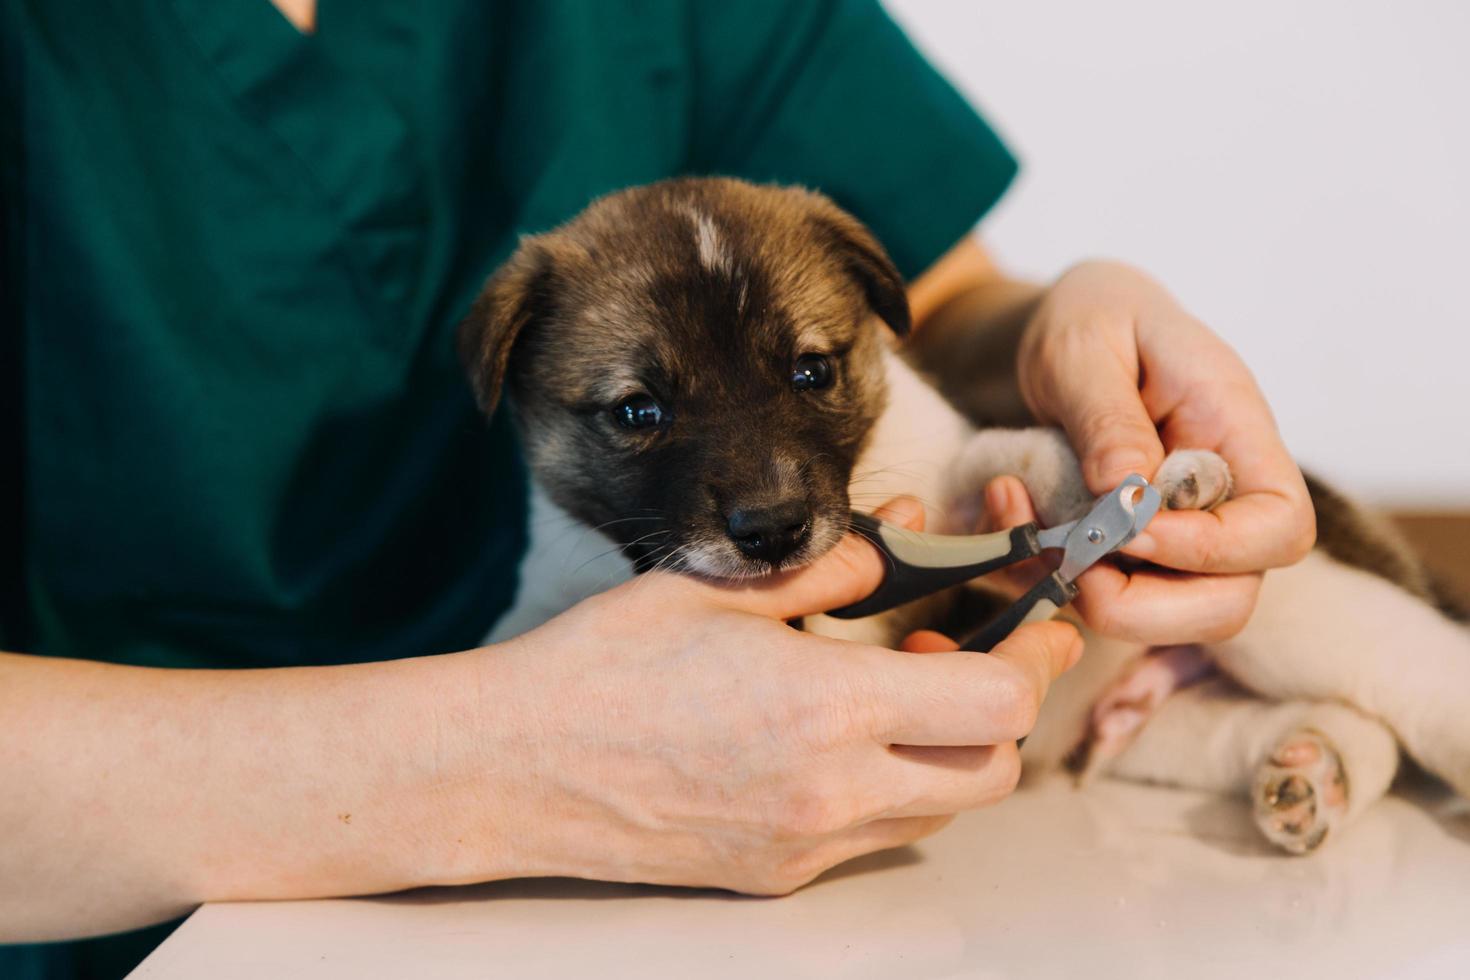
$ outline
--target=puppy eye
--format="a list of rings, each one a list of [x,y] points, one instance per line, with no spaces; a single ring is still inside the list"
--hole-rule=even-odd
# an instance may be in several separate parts
[[[828,387],[833,379],[833,370],[830,357],[819,354],[803,354],[796,360],[791,379],[793,390],[800,391],[816,390]]]
[[[619,426],[630,429],[648,429],[657,427],[663,424],[670,414],[649,395],[639,394],[627,398],[614,407],[613,416]]]

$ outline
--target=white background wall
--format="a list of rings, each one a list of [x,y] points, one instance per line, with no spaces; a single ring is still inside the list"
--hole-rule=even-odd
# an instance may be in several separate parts
[[[1022,158],[1023,174],[1011,193],[982,227],[982,236],[1014,271],[1048,279],[1079,258],[1104,255],[1128,259],[1151,271],[1242,352],[1263,384],[1290,445],[1305,465],[1378,503],[1411,507],[1470,506],[1470,83],[1470,3],[1250,0],[1225,4],[1160,0],[966,2],[962,0],[887,0],[888,8],[936,63],[987,115]]]

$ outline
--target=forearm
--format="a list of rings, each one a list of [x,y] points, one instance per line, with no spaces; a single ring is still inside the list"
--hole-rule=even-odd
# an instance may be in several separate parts
[[[1030,424],[1031,417],[1022,398],[1017,375],[1017,358],[1023,333],[1047,291],[1043,287],[1004,276],[975,241],[969,240],[960,244],[914,285],[911,295],[915,316],[915,330],[906,347],[909,357],[972,422],[984,426],[1017,426]]]
[[[1012,280],[999,279],[973,286],[933,313],[906,345],[914,363],[932,379],[942,393],[974,423],[981,426],[1023,426],[1033,421],[1022,397],[1017,374],[1017,358],[1022,335],[1045,290],[1038,286]]]
[[[452,733],[453,713],[464,700],[454,657],[341,667],[248,671],[174,671],[0,654],[0,875],[0,941],[35,940],[126,929],[175,916],[206,900],[292,898],[388,891],[453,878],[453,828],[440,818],[454,809],[455,780],[469,741]]]

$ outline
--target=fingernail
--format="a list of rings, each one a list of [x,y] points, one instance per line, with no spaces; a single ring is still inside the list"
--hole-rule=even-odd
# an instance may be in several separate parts
[[[1120,479],[1132,473],[1138,473],[1143,475],[1148,463],[1146,455],[1135,449],[1127,448],[1116,448],[1105,453],[1098,463],[1098,471],[1102,477],[1110,479]]]
[[[877,513],[888,522],[901,525],[906,523],[915,516],[916,509],[920,506],[915,499],[907,496],[899,496],[890,499],[878,508]]]

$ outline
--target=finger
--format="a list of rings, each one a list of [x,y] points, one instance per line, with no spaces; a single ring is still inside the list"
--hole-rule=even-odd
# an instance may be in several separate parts
[[[1021,480],[1013,476],[1000,476],[991,481],[985,489],[988,527],[983,529],[992,531],[1015,527],[1038,519],[1028,491]],[[988,586],[1013,599],[1025,594],[1046,572],[1041,561],[1025,561],[1002,568],[985,579]]]
[[[1030,731],[1049,683],[1080,656],[1081,640],[1074,626],[1050,621],[1021,627],[987,656],[961,651],[910,656],[874,651],[874,655],[855,659],[862,667],[854,681],[868,706],[866,714],[874,719],[872,735],[883,744],[971,746],[990,745],[1016,740]]]
[[[842,863],[868,854],[909,845],[942,829],[953,820],[953,814],[943,815],[878,819],[852,828],[821,842],[801,862],[806,870],[801,880],[791,884],[790,890],[797,888]]]
[[[788,619],[820,613],[856,602],[872,593],[882,581],[885,565],[880,553],[862,537],[849,532],[832,551],[808,566],[760,579],[719,583],[695,580],[679,576],[691,589],[704,590],[724,605],[777,619]],[[896,498],[873,513],[882,520],[916,530],[923,529],[924,507],[912,498]]]
[[[1063,426],[1080,457],[1085,481],[1094,495],[1106,492],[1132,473],[1152,474],[1164,458],[1164,448],[1139,392],[1138,352],[1132,345],[1116,351],[1090,334],[1074,334],[1052,353],[1048,379],[1066,379],[1065,385],[1053,380],[1037,386],[1038,409]]]
[[[1162,430],[1164,442],[1171,447],[1209,449],[1219,454],[1229,464],[1234,488],[1233,498],[1211,512],[1178,511],[1164,516],[1128,551],[1172,568],[1197,572],[1245,573],[1292,564],[1306,555],[1315,541],[1315,514],[1304,478],[1284,444],[1262,395],[1242,363],[1227,357],[1212,382],[1194,385],[1185,396],[1175,391],[1173,400],[1156,406],[1166,410]],[[1156,377],[1178,370],[1176,365],[1159,366]]]
[[[1212,511],[1172,511],[1159,514],[1144,532],[1127,547],[1124,552],[1167,567],[1188,572],[1220,574],[1248,573],[1290,565],[1301,559],[1315,538],[1315,518],[1309,500],[1298,500],[1290,494],[1256,493],[1230,499]]]
[[[1022,771],[1019,755],[1014,741],[997,745],[979,746],[894,746],[889,749],[890,762],[872,767],[870,771],[882,780],[880,789],[902,801],[886,814],[892,817],[943,815],[991,805],[1005,798],[1015,789]]]
[[[1082,638],[1075,626],[1064,622],[1040,622],[1020,627],[990,652],[990,657],[1010,665],[1027,679],[1027,689],[1031,697],[1031,719],[1022,735],[1029,733],[1041,704],[1048,692],[1052,681],[1071,668],[1080,658],[1083,648]]]
[[[926,521],[926,512],[924,507],[915,497],[900,496],[890,500],[872,512],[873,516],[885,522],[917,531],[922,531]]]
[[[1080,592],[1072,606],[1089,626],[1107,636],[1155,645],[1218,642],[1239,633],[1248,620],[1261,586],[1260,574],[1216,575],[1185,575],[1164,570],[1146,569],[1128,572],[1100,563],[1082,575],[1077,582]]]
[[[902,642],[900,648],[903,652],[914,653],[926,653],[949,652],[957,650],[958,646],[957,642],[942,634],[931,630],[921,630],[909,634]]]

